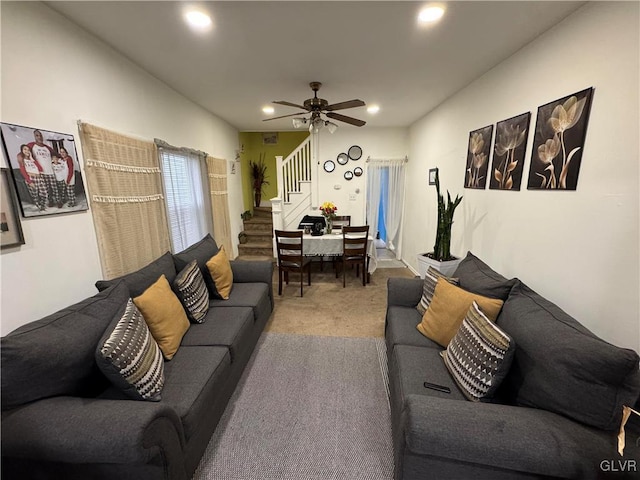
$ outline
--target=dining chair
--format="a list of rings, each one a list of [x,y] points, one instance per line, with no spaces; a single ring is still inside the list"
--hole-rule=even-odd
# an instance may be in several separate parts
[[[289,280],[289,272],[300,272],[300,286],[301,298],[303,295],[303,283],[304,271],[306,270],[308,274],[308,285],[311,286],[311,258],[303,256],[303,231],[291,231],[275,230],[276,245],[278,260],[278,272],[279,276],[278,295],[282,295],[282,289],[283,275],[288,286]]]
[[[350,226],[351,222],[351,215],[345,215],[343,216],[335,216],[332,221],[332,225],[334,230],[338,229],[341,231],[344,226]],[[336,273],[336,279],[337,277],[337,264],[340,260],[340,257],[333,257],[332,260],[333,268]],[[320,268],[322,272],[323,269],[323,259],[321,256],[321,263]]]
[[[346,287],[346,265],[356,265],[356,276],[359,276],[360,265],[362,268],[362,278],[363,286],[366,286],[367,265],[368,263],[367,248],[369,225],[363,226],[346,226],[342,227],[343,245],[342,263],[343,283],[343,288]]]

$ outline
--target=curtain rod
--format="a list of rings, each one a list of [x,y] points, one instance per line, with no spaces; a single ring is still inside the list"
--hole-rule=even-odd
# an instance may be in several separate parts
[[[372,162],[380,163],[389,162],[402,162],[407,163],[408,161],[408,156],[406,156],[399,158],[383,158],[379,159],[373,158],[369,156],[366,161],[367,163]]]

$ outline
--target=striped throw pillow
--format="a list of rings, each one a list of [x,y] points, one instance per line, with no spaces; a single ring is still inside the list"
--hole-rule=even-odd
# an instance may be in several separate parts
[[[159,401],[164,384],[164,361],[160,350],[149,329],[143,316],[130,298],[127,303],[123,314],[119,314],[112,322],[105,332],[97,348],[95,357],[99,368],[111,382],[128,396],[134,399],[142,400]]]
[[[429,266],[424,278],[423,293],[420,302],[415,306],[422,317],[428,308],[431,301],[432,301],[438,278],[443,278],[453,285],[458,285],[458,278],[451,278],[444,275],[439,271],[433,267]]]
[[[173,283],[173,289],[184,307],[190,321],[194,323],[204,323],[209,307],[209,294],[202,274],[199,268],[196,260],[193,260],[179,273]]]
[[[502,330],[487,318],[474,300],[458,331],[445,350],[441,352],[445,365],[465,396],[472,401],[490,401],[495,394],[500,384],[506,376],[512,362],[515,349],[515,342]]]

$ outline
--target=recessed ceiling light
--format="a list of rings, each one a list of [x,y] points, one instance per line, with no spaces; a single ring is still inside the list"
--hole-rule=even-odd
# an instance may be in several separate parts
[[[437,21],[443,17],[444,13],[444,8],[440,6],[430,6],[423,9],[419,12],[418,19],[419,23],[432,23]]]
[[[268,114],[273,114],[275,110],[274,111],[274,107],[270,106],[266,106],[262,108],[263,113]]]
[[[212,21],[210,16],[202,11],[198,10],[190,10],[185,12],[184,17],[189,26],[193,29],[199,31],[208,31],[212,26]]]
[[[371,114],[375,114],[379,112],[380,108],[379,106],[374,104],[367,107],[367,112]]]

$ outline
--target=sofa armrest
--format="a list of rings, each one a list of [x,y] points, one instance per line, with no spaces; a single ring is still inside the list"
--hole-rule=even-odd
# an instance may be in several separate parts
[[[273,292],[273,262],[268,260],[253,260],[249,261],[241,260],[235,260],[230,262],[233,274],[233,279],[234,283],[267,283],[272,309],[274,305]]]
[[[617,438],[615,433],[592,428],[545,410],[498,404],[458,401],[429,396],[411,394],[407,396],[401,419],[407,449],[416,454],[442,458],[457,462],[487,465],[497,468],[565,478],[595,478],[600,470],[600,463],[604,460],[622,459],[617,452]],[[638,448],[626,448],[624,458],[637,458]]]
[[[388,305],[411,307],[415,307],[420,301],[423,290],[424,280],[419,278],[412,278],[392,277],[388,279],[387,286],[388,297],[387,302]]]
[[[72,397],[52,397],[2,413],[2,457],[8,457],[67,463],[146,463],[161,450],[164,459],[180,458],[185,445],[184,431],[179,418],[173,409],[160,403],[131,400],[114,400]]]

